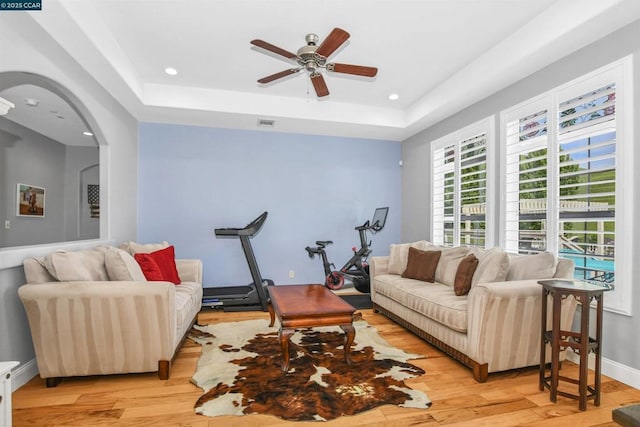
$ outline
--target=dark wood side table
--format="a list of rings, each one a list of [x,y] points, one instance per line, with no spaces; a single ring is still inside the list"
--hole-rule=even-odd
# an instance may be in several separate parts
[[[542,333],[540,355],[539,389],[543,392],[544,388],[550,389],[550,400],[555,403],[558,395],[579,400],[579,410],[586,411],[586,401],[593,398],[595,406],[600,406],[601,376],[601,352],[603,307],[602,302],[603,294],[608,288],[594,285],[584,282],[572,280],[545,280],[537,282],[542,286],[542,305],[541,328]],[[561,330],[561,301],[569,296],[574,296],[581,305],[581,319],[579,332]],[[579,379],[566,377],[559,375],[559,351],[570,348],[580,356]],[[595,339],[589,336],[589,326],[590,304],[594,297],[597,303],[596,312],[596,332]],[[595,382],[593,386],[588,385],[588,355],[591,351],[595,353]],[[558,390],[558,385],[560,380],[578,385],[578,395]],[[551,330],[547,330],[547,295],[552,296],[552,325]],[[550,375],[546,375],[546,343],[551,343]]]

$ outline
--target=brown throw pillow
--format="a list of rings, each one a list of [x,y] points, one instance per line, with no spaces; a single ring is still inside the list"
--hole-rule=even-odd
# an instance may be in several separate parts
[[[402,278],[409,278],[433,283],[435,280],[435,271],[441,255],[441,251],[425,251],[410,246],[408,253],[408,258],[406,270],[402,274]]]
[[[455,278],[454,287],[455,294],[458,296],[466,295],[470,291],[472,279],[479,262],[478,258],[473,254],[469,254],[461,261],[457,269]]]

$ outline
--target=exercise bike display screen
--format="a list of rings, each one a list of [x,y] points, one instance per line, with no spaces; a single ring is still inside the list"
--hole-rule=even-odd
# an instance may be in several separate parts
[[[383,229],[385,224],[389,208],[387,207],[380,208],[376,208],[373,218],[371,222],[371,228],[376,231],[379,231]]]

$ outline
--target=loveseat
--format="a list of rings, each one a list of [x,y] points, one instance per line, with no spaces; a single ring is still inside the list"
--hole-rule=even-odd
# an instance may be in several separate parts
[[[150,372],[157,371],[160,379],[169,379],[171,362],[201,308],[202,294],[202,264],[200,260],[174,259],[173,247],[166,242],[146,245],[129,242],[120,247],[100,246],[85,250],[72,252],[56,251],[44,257],[25,259],[23,263],[27,283],[19,288],[18,293],[26,311],[34,346],[39,373],[49,387],[56,385],[61,377]],[[166,268],[172,272],[170,281],[161,280]],[[146,262],[154,265],[152,269],[140,267]]]
[[[530,366],[539,365],[540,356],[542,287],[537,283],[539,279],[560,278],[572,279],[574,267],[573,261],[557,257],[547,252],[530,255],[507,254],[498,247],[487,250],[465,247],[449,248],[439,247],[424,241],[390,246],[390,256],[378,256],[370,258],[371,296],[374,310],[387,316],[473,370],[473,375],[477,382],[486,382],[489,373]],[[405,272],[415,268],[416,253],[423,257],[440,251],[435,268],[430,278],[433,282],[403,276]],[[570,297],[562,302],[561,326],[564,331],[570,328],[577,305],[576,299]],[[468,259],[475,263],[475,270],[467,278],[468,294],[457,295],[453,285],[459,285],[461,270]]]

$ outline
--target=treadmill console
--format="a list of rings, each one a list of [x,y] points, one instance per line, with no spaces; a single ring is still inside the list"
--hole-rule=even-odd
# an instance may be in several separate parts
[[[216,236],[249,236],[251,237],[259,231],[262,227],[267,217],[268,213],[269,212],[265,211],[255,219],[248,224],[243,228],[216,228],[214,231]]]

